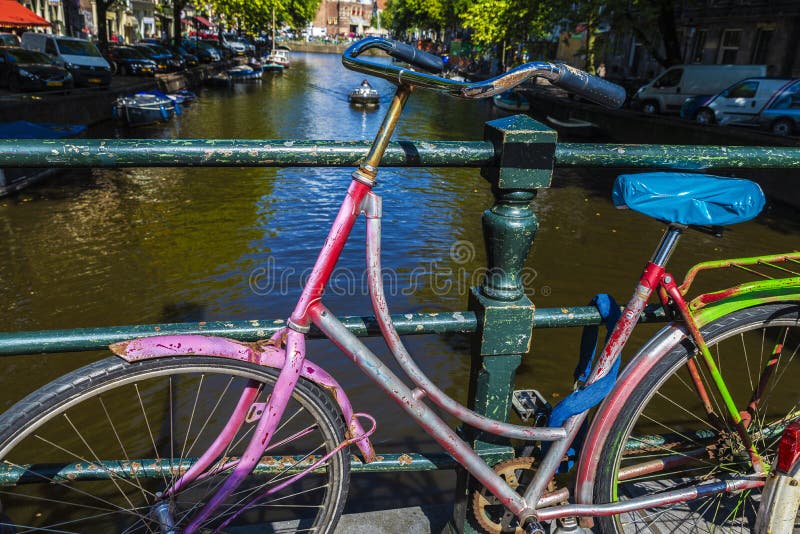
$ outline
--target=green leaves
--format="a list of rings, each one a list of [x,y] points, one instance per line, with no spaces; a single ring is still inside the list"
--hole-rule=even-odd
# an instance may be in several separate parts
[[[313,19],[320,5],[321,0],[210,0],[214,12],[224,17],[227,28],[238,28],[252,31],[263,30],[272,26],[272,13],[275,9],[276,26],[288,25],[294,27],[304,26],[307,22]]]

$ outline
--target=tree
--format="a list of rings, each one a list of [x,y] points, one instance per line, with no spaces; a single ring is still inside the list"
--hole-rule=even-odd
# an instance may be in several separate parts
[[[182,13],[185,7],[189,4],[189,0],[173,0],[172,9],[173,23],[172,39],[175,46],[180,45],[182,37]]]
[[[551,35],[558,18],[557,2],[533,2],[529,0],[476,0],[469,3],[467,8],[461,12],[460,18],[464,26],[473,29],[472,40],[480,44],[491,45],[502,45],[502,56],[510,44],[537,39]]]
[[[114,7],[116,7],[119,0],[96,0],[96,5],[98,34],[99,46],[100,50],[104,52],[108,51],[108,37],[107,16],[107,12]]]
[[[212,0],[211,5],[215,13],[224,17],[229,27],[253,31],[260,30],[272,26],[272,13],[274,8],[277,25],[286,24],[293,27],[301,27],[314,18],[319,8],[321,0]]]
[[[616,1],[621,4],[616,8],[617,14],[616,20],[617,26],[629,29],[636,38],[664,68],[683,62],[677,31],[675,4],[672,0],[633,0],[629,2]],[[656,28],[657,32],[645,31],[645,28],[649,29]]]
[[[403,35],[414,29],[433,31],[440,37],[443,30],[448,27],[452,27],[458,24],[459,20],[458,14],[471,4],[470,0],[388,0],[383,20],[385,27],[390,27],[395,35]]]

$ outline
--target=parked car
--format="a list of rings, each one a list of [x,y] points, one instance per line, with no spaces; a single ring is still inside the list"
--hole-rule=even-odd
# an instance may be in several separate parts
[[[143,54],[138,49],[128,46],[114,46],[109,48],[107,58],[111,64],[113,72],[124,76],[129,75],[144,75],[153,76],[157,70],[157,64]]]
[[[40,52],[25,49],[18,47],[0,47],[0,82],[13,92],[43,90],[72,90],[75,81],[69,71],[55,64],[50,56]]]
[[[0,46],[16,46],[16,47],[20,46],[20,41],[17,35],[10,33],[0,32]]]
[[[153,61],[156,65],[156,73],[168,73],[169,67],[167,63],[167,59],[164,54],[157,53],[146,44],[135,44],[131,46],[147,58]]]
[[[777,92],[764,107],[755,120],[759,127],[778,135],[790,135],[800,131],[800,80],[795,80],[793,83],[789,84]]]
[[[795,80],[784,78],[748,78],[732,85],[709,100],[703,107],[698,110],[696,121],[702,124],[708,124],[756,126],[755,118],[766,106],[773,96],[795,82]]]
[[[200,60],[197,55],[190,52],[181,46],[177,46],[173,44],[165,44],[161,46],[163,46],[169,50],[175,55],[181,57],[185,62],[187,67],[194,67],[200,65]]]
[[[766,76],[766,65],[680,65],[669,68],[653,80],[639,89],[634,96],[630,106],[635,109],[640,109],[646,113],[678,113],[686,98],[700,95],[711,95],[716,94],[730,85],[745,78],[761,76]]]
[[[22,47],[27,49],[45,53],[54,58],[55,63],[69,70],[73,77],[76,85],[100,86],[107,87],[111,82],[111,67],[93,42],[78,38],[31,32],[25,32],[22,37]]]
[[[680,117],[691,121],[696,121],[697,113],[714,95],[696,95],[685,99],[681,107],[679,115]]]
[[[234,38],[228,38],[222,37],[221,45],[231,51],[233,56],[239,56],[247,54],[247,46],[243,43],[239,41]]]
[[[206,39],[201,41],[218,52],[221,57],[226,60],[233,58],[233,52],[228,48],[222,45],[218,40],[212,39]]]
[[[200,61],[204,63],[210,63],[220,61],[222,56],[215,48],[201,41],[193,39],[184,39],[181,46],[191,53],[197,56]]]
[[[153,53],[151,57],[159,59],[163,59],[166,64],[169,71],[176,71],[183,70],[186,66],[186,62],[183,58],[176,54],[175,54],[168,49],[158,44],[142,43],[140,46],[149,48]]]

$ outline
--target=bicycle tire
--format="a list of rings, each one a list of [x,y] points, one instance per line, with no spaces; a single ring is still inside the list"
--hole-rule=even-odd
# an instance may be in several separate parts
[[[152,512],[155,493],[163,490],[192,459],[198,457],[216,436],[238,400],[245,383],[257,383],[261,391],[256,401],[263,402],[277,379],[278,371],[244,362],[200,356],[155,359],[128,363],[116,357],[106,358],[63,376],[22,399],[0,418],[0,472],[39,463],[12,487],[0,487],[0,498],[6,519],[19,530],[27,528],[91,532],[162,532]],[[278,450],[266,449],[265,458],[281,458],[277,468],[267,475],[251,474],[203,527],[213,529],[270,484],[277,484],[345,440],[345,425],[339,410],[321,387],[301,378],[272,442]],[[332,533],[341,514],[348,491],[350,466],[347,446],[336,453],[317,470],[246,511],[232,525],[267,525],[274,528]],[[194,482],[169,500],[172,519],[180,530],[228,475],[222,472]],[[256,422],[244,422],[224,456],[235,457],[245,448]],[[93,465],[107,480],[83,481],[79,476]],[[47,470],[52,465],[73,464],[72,474]],[[125,461],[118,470],[96,461],[109,459]],[[156,459],[156,465],[140,459]]]
[[[698,355],[692,341],[684,340],[668,350],[635,387],[612,425],[605,458],[599,463],[594,491],[595,502],[604,503],[661,492],[703,482],[717,481],[751,471],[748,457],[738,437],[725,420],[716,429],[709,423],[685,366],[688,359]],[[782,343],[771,382],[755,409],[748,432],[767,466],[771,465],[785,418],[799,417],[800,389],[795,386],[799,374],[789,367],[796,367],[800,342],[800,305],[796,303],[775,303],[743,309],[722,317],[703,328],[702,333],[738,408],[748,405],[767,361],[766,355],[776,348],[775,342]],[[597,519],[602,532],[750,532],[753,526],[759,502],[760,489],[731,494],[724,493],[682,503]],[[622,467],[643,466],[646,462],[667,457],[687,459],[684,464],[651,473],[619,472]],[[698,358],[698,366],[716,414],[727,414],[716,389],[709,385],[710,375]]]

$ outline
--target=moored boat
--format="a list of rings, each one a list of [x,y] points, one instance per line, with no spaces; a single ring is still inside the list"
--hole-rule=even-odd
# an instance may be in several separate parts
[[[283,72],[285,68],[284,66],[278,63],[272,62],[267,60],[267,58],[264,58],[264,62],[262,66],[264,72]]]
[[[506,91],[493,97],[493,104],[500,109],[508,111],[528,111],[530,108],[530,103],[524,95],[518,92],[512,91]]]
[[[363,80],[361,85],[349,94],[349,102],[354,105],[359,106],[374,107],[379,105],[379,95],[378,91],[371,87],[367,80]]]
[[[264,57],[264,62],[279,65],[283,68],[289,68],[290,64],[289,55],[287,50],[279,49],[273,49],[270,53]]]
[[[155,92],[144,92],[118,98],[114,105],[114,115],[125,120],[130,126],[137,126],[171,120],[176,114],[180,114],[180,104],[166,96]]]
[[[239,65],[226,70],[226,74],[230,77],[233,82],[249,81],[261,79],[263,74],[262,66],[260,64],[257,66]]]
[[[86,125],[65,125],[50,123],[35,123],[27,121],[10,122],[0,123],[0,139],[46,139],[74,137],[85,131]],[[58,173],[62,169],[51,167],[49,168],[0,168],[0,197],[6,196],[32,184]]]

